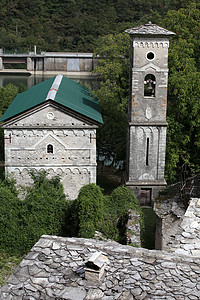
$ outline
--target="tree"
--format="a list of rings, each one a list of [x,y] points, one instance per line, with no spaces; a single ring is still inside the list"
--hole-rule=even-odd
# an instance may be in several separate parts
[[[168,101],[168,118],[167,145],[166,168],[166,178],[170,183],[180,179],[190,175],[194,172],[200,171],[200,160],[198,155],[200,148],[200,124],[199,126],[200,104],[199,96],[200,88],[199,61],[199,52],[200,48],[199,39],[199,29],[200,13],[195,4],[191,4],[188,8],[177,10],[179,11],[169,11],[167,17],[164,22],[164,26],[168,29],[174,31],[176,35],[171,42],[169,53],[169,78]]]
[[[4,87],[0,87],[0,100],[1,98],[0,105],[0,116],[2,116],[5,111],[16,96],[18,94],[19,90],[20,89],[16,86],[12,84],[9,84]]]
[[[115,35],[111,34],[101,38],[98,43],[96,49],[96,55],[98,58],[98,64],[94,71],[98,73],[100,81],[100,88],[95,92],[99,101],[104,123],[97,132],[97,142],[98,154],[105,157],[106,159],[111,160],[113,164],[122,159],[125,159],[126,131],[126,119],[128,103],[128,95],[129,83],[128,79],[129,69],[129,37],[124,33]]]
[[[64,235],[63,231],[65,223],[67,204],[63,188],[58,177],[48,179],[44,171],[39,173],[32,173],[32,177],[34,181],[34,184],[26,190],[26,196],[24,200],[19,199],[17,190],[15,185],[15,181],[7,177],[2,181],[0,183],[0,250],[13,254],[23,254],[30,250],[31,247],[37,242],[41,235],[45,234],[56,235]]]
[[[23,244],[23,237],[20,237],[22,233],[20,223],[20,215],[23,204],[18,198],[18,193],[15,186],[15,181],[12,179],[7,177],[5,180],[0,182],[0,249],[5,251],[8,253],[15,253],[22,250],[21,248]]]
[[[25,86],[21,85],[18,87],[12,84],[9,84],[4,87],[0,87],[0,118],[13,100],[19,92],[21,92],[25,90]],[[4,155],[4,133],[2,128],[0,128],[0,161],[3,161]]]
[[[55,177],[48,179],[45,170],[40,172],[30,172],[35,183],[28,190],[25,199],[25,204],[24,215],[26,219],[25,228],[27,234],[25,243],[27,248],[29,248],[39,239],[41,235],[45,234],[54,235],[62,235],[65,222],[65,217],[67,205],[63,187],[60,181],[59,177]]]
[[[75,201],[74,208],[75,206],[75,222],[77,223],[77,227],[78,231],[77,233],[79,237],[90,238],[94,237],[95,229],[96,231],[99,227],[102,221],[103,217],[103,194],[101,188],[93,183],[91,183],[87,185],[82,187],[79,193],[78,197]]]

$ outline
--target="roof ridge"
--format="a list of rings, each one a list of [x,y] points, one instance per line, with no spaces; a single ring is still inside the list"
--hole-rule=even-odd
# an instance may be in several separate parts
[[[60,85],[63,78],[63,75],[60,74],[56,76],[54,81],[49,91],[45,100],[50,100],[48,99],[55,100],[56,94],[58,90]]]
[[[146,35],[153,36],[170,36],[175,35],[175,33],[157,25],[152,23],[150,20],[147,24],[137,26],[133,28],[127,29],[126,28],[125,32],[134,36],[142,36]]]

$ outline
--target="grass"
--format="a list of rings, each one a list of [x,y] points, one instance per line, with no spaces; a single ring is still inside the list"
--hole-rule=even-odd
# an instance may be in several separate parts
[[[3,252],[0,252],[0,287],[2,287],[5,283],[8,278],[13,272],[17,266],[18,266],[21,261],[23,257],[11,256]]]

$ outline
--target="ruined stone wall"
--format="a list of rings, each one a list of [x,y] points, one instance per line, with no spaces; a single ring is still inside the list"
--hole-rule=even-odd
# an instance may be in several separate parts
[[[190,201],[189,205],[185,213],[181,218],[176,230],[173,235],[171,233],[170,238],[170,239],[168,243],[168,247],[169,247],[171,251],[173,251],[178,254],[186,254],[184,255],[190,254],[196,256],[200,256],[200,199],[198,198],[192,198]]]
[[[200,198],[191,198],[187,210],[185,208],[183,204],[178,197],[174,197],[174,198],[166,200],[158,200],[155,202],[154,209],[157,215],[158,219],[156,233],[156,249],[160,249],[181,254],[189,254],[197,256],[200,256],[200,234],[199,236],[200,228]]]

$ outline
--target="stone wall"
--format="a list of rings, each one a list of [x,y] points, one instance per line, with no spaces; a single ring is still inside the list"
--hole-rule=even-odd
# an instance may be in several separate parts
[[[130,209],[128,213],[128,220],[126,226],[127,231],[126,234],[127,240],[127,244],[138,247],[141,247],[141,242],[140,238],[141,234],[140,221],[141,216],[140,215],[136,210],[132,210]]]
[[[5,140],[5,160],[6,164],[5,168],[6,172],[13,174],[16,179],[18,185],[30,185],[32,180],[28,172],[32,169],[39,171],[46,170],[49,176],[59,175],[63,184],[65,193],[68,199],[75,199],[78,195],[79,190],[84,185],[92,182],[96,184],[96,126],[87,123],[69,114],[67,114],[48,104],[46,107],[40,108],[35,111],[31,111],[28,115],[23,116],[6,126],[4,130],[5,137],[11,137]],[[53,146],[53,153],[48,153],[47,148],[48,144]]]
[[[199,236],[200,228],[200,198],[190,198],[187,210],[185,207],[179,196],[174,196],[173,198],[165,200],[157,200],[154,205],[154,211],[156,212],[158,220],[157,219],[156,238],[156,249],[160,249],[174,252],[180,254],[189,254],[197,256],[200,256],[200,234]]]
[[[192,198],[190,201],[189,205],[185,213],[181,218],[176,230],[173,235],[171,233],[170,238],[168,244],[169,249],[170,247],[170,251],[173,251],[178,254],[186,254],[184,255],[190,254],[196,256],[200,256],[200,199],[198,198]]]
[[[172,300],[199,299],[200,291],[200,257],[194,257],[187,255],[170,254],[166,252],[132,247],[128,246],[124,246],[112,241],[107,242],[94,240],[73,238],[66,238],[51,236],[42,236],[41,238],[31,250],[18,267],[1,290],[0,295],[0,300],[21,299],[48,299],[89,300],[96,299],[109,300],[158,299],[156,300],[165,299]],[[96,251],[101,252],[108,260],[101,280],[89,280],[85,278],[85,269],[84,262]]]
[[[174,196],[173,198],[162,200],[157,199],[154,204],[154,210],[157,216],[156,232],[155,241],[155,248],[161,250],[171,251],[170,243],[171,237],[175,235],[178,227],[181,221],[181,217],[183,216],[185,212],[185,208],[183,204],[180,200],[178,196]]]

